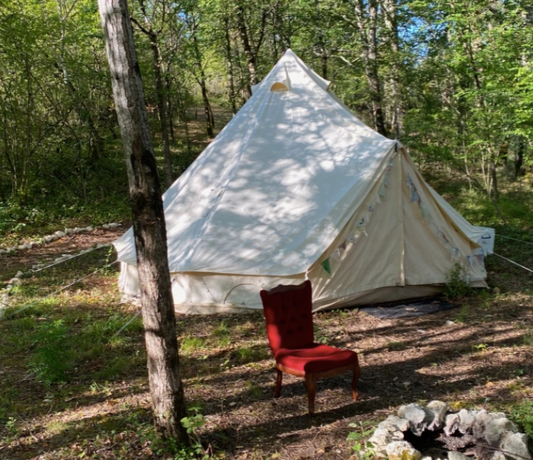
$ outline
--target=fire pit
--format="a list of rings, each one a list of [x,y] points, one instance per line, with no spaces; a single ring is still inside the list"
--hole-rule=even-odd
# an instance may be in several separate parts
[[[472,456],[479,460],[533,460],[528,448],[526,435],[518,432],[517,426],[502,413],[489,412],[485,410],[469,410],[463,409],[458,412],[450,412],[447,404],[441,401],[432,401],[424,407],[414,404],[405,405],[400,408],[397,415],[392,415],[379,424],[369,441],[373,445],[377,455],[392,460],[472,460]]]

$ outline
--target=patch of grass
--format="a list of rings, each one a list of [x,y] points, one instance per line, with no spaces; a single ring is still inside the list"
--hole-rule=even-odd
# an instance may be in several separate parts
[[[246,390],[251,398],[257,400],[255,399],[259,399],[263,396],[263,392],[260,386],[258,386],[255,382],[251,381],[246,381],[244,385],[245,385]]]
[[[69,332],[63,320],[56,320],[54,321],[47,321],[39,325],[33,335],[32,340],[35,350],[30,360],[30,367],[36,374],[38,379],[46,384],[68,381],[68,374],[73,368],[73,359],[75,352]]]
[[[198,337],[192,336],[185,336],[180,341],[180,352],[183,352],[185,354],[189,354],[202,349],[205,349],[207,345],[206,344],[205,340]]]
[[[460,323],[464,323],[468,321],[471,315],[470,314],[470,310],[468,306],[463,304],[457,312],[455,316],[455,321]]]
[[[533,331],[532,329],[528,329],[522,337],[522,341],[523,345],[529,346],[533,346]]]
[[[533,438],[533,401],[524,400],[526,401],[521,401],[512,406],[510,413],[510,418],[520,426],[525,434],[527,435],[531,441]]]
[[[235,351],[234,355],[238,364],[245,364],[265,359],[266,352],[261,348],[250,346],[245,346],[240,348]]]

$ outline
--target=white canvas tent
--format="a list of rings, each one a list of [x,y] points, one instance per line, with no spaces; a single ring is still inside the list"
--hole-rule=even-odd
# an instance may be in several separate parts
[[[493,249],[494,229],[472,226],[438,195],[424,180],[401,144],[382,136],[365,125],[328,91],[328,83],[307,66],[289,49],[262,82],[253,88],[253,96],[190,167],[164,194],[169,260],[175,306],[178,312],[205,313],[262,308],[258,290],[282,284],[296,284],[307,278],[313,282],[315,310],[367,303],[390,301],[434,294],[439,290],[456,263],[462,264],[473,286],[485,286],[484,256]],[[137,295],[138,283],[132,229],[114,243],[121,263],[120,288],[127,295]]]

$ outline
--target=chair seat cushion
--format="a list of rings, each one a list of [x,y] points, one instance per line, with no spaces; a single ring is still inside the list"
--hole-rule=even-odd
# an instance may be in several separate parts
[[[314,343],[308,347],[299,349],[280,349],[276,352],[275,357],[277,363],[285,367],[298,371],[309,373],[314,373],[323,372],[349,365],[358,361],[357,354],[350,350],[342,350],[330,346]]]

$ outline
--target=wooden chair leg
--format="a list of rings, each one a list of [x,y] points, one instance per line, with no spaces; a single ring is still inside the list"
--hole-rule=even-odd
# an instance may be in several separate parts
[[[281,392],[282,378],[282,371],[278,369],[276,369],[277,371],[277,378],[276,383],[274,399],[279,397]]]
[[[353,375],[351,388],[353,400],[356,401],[358,398],[359,394],[357,390],[357,385],[360,375],[360,369],[358,365],[356,364],[353,369]]]
[[[305,384],[307,389],[309,413],[311,415],[315,414],[314,413],[314,406],[316,390],[316,378],[317,377],[312,374],[307,374],[305,377]]]

